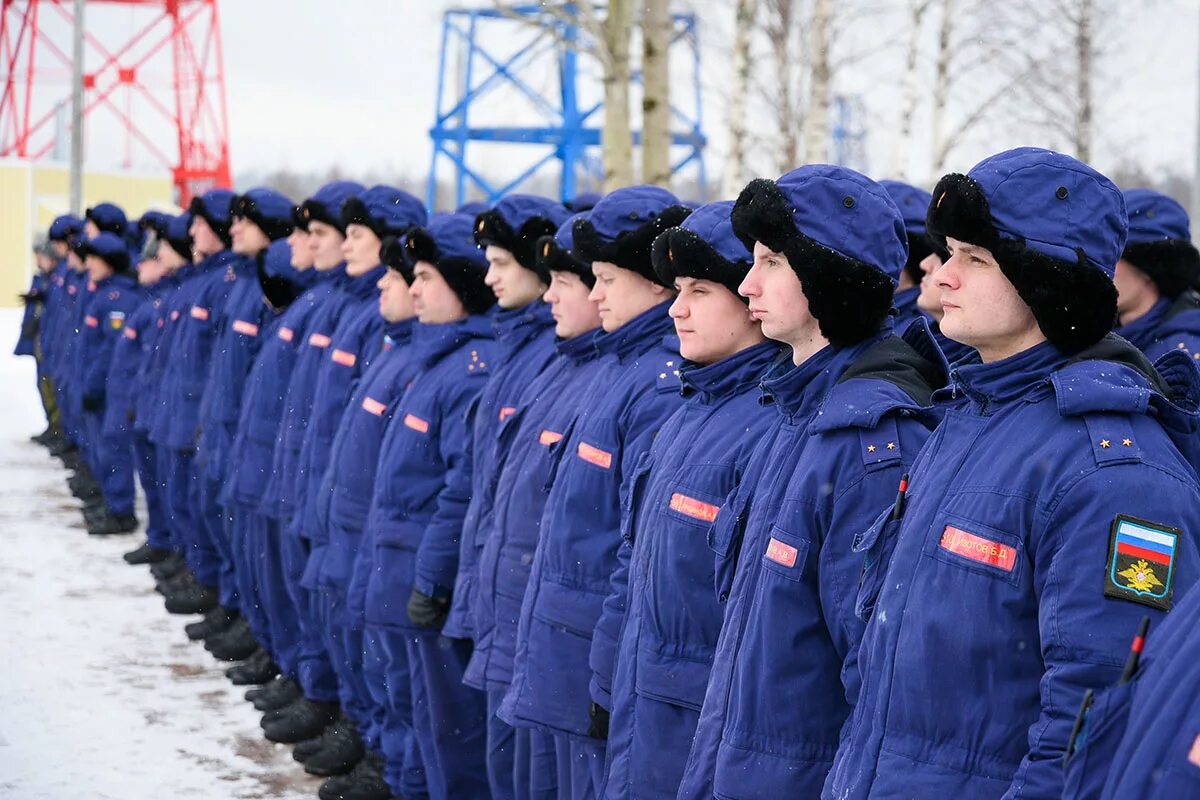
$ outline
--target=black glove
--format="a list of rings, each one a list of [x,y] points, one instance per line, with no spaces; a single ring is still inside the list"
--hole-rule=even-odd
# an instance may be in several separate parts
[[[602,706],[592,701],[589,708],[589,716],[590,722],[588,732],[589,737],[600,740],[607,740],[609,731],[610,712]]]
[[[450,603],[450,597],[438,598],[431,597],[414,588],[407,605],[407,612],[413,623],[420,627],[427,628],[440,627],[448,615]]]
[[[85,394],[82,399],[82,405],[84,410],[91,411],[101,411],[104,407],[104,402],[105,398],[103,394]]]

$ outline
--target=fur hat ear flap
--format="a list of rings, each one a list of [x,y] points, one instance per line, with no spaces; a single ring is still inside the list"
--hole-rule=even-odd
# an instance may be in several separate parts
[[[449,287],[454,291],[461,301],[468,314],[481,314],[489,310],[495,303],[496,299],[494,294],[484,281],[485,272],[480,269],[479,265],[457,257],[444,257],[436,262],[435,266]]]
[[[665,231],[654,240],[652,251],[652,258],[660,283],[671,287],[678,276],[711,281],[722,285],[740,300],[748,303],[748,299],[740,296],[737,290],[751,266],[749,261],[734,262],[727,259],[695,232],[683,227],[677,227]]]
[[[797,232],[789,203],[777,184],[773,180],[759,178],[751,181],[740,194],[733,209],[731,219],[734,232],[747,248],[753,252],[755,242],[761,242],[775,252],[782,252],[788,239]]]
[[[1174,299],[1189,289],[1195,288],[1200,278],[1200,252],[1187,240],[1160,240],[1126,245],[1122,258],[1147,275],[1155,284],[1164,297]]]
[[[834,346],[849,346],[861,342],[878,333],[890,311],[895,290],[890,277],[872,265],[845,256],[796,233],[783,250],[799,279],[811,313],[817,321],[822,335]]]
[[[557,229],[553,221],[541,216],[532,216],[525,220],[518,230],[514,230],[497,209],[489,209],[479,214],[476,219],[474,236],[477,243],[484,248],[491,244],[509,251],[521,266],[532,271],[537,271],[538,240],[547,234],[553,236]]]
[[[926,227],[935,244],[944,246],[947,236],[991,250],[1000,238],[992,220],[989,204],[983,190],[975,180],[963,174],[953,173],[943,177],[934,189],[932,202],[927,215]]]
[[[1021,298],[1030,308],[1042,332],[1053,345],[1065,354],[1071,355],[1096,343],[1114,328],[1117,311],[1117,292],[1114,284],[1106,275],[1089,264],[1084,253],[1079,250],[1077,263],[1072,264],[1052,258],[1028,247],[1023,240],[1002,240],[992,245],[991,250],[1005,276],[1013,285]]]
[[[652,249],[655,239],[664,231],[681,223],[692,212],[687,206],[678,205],[665,208],[652,219],[637,227],[624,231],[611,240],[604,239],[596,230],[590,219],[585,218],[577,221],[573,229],[575,249],[582,258],[590,262],[600,261],[612,263],[622,268],[635,272],[656,283],[662,283],[653,266]]]

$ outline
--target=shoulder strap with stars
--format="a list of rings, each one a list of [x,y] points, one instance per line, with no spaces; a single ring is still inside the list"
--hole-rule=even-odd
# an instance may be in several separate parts
[[[882,418],[874,428],[859,428],[860,452],[867,471],[895,464],[901,460],[901,446],[895,418],[889,415]]]
[[[1141,453],[1133,434],[1130,418],[1123,414],[1085,414],[1084,421],[1088,433],[1090,449],[1099,466],[1122,463],[1133,463],[1141,460]]]

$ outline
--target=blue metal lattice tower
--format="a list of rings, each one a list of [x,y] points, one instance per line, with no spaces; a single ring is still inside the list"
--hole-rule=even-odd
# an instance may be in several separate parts
[[[586,184],[598,185],[603,173],[598,151],[603,103],[598,66],[584,50],[572,46],[587,35],[573,20],[575,8],[568,2],[552,12],[533,4],[503,8],[450,9],[443,16],[435,121],[430,130],[433,148],[427,193],[427,206],[436,208],[438,167],[447,161],[453,171],[454,207],[463,204],[471,187],[491,202],[514,190],[555,160],[561,163],[560,197],[569,201],[581,188],[577,179],[582,172]],[[692,167],[702,192],[708,183],[703,156],[706,140],[702,127],[699,42],[694,14],[673,15],[672,53],[681,48],[687,53],[689,73],[685,112],[675,83],[672,87],[673,151],[673,174]],[[492,175],[498,166],[512,167],[507,160],[484,167],[484,158],[501,150],[483,145],[521,146],[516,175],[499,180]],[[537,120],[533,125],[519,125],[523,117]],[[634,145],[640,144],[640,131],[634,130]]]

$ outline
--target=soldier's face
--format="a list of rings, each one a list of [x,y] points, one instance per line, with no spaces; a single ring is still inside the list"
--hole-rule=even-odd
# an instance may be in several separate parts
[[[381,316],[389,323],[399,322],[414,316],[414,310],[409,285],[398,271],[388,268],[377,283],[380,294],[379,308]]]
[[[1124,259],[1118,259],[1115,270],[1114,281],[1118,294],[1117,309],[1121,324],[1128,324],[1146,313],[1160,298],[1160,293],[1156,285],[1143,271]]]
[[[308,245],[309,235],[306,230],[296,228],[288,237],[287,241],[291,249],[291,266],[298,271],[304,271],[313,267],[313,257]]]
[[[95,255],[87,255],[85,262],[85,266],[90,279],[96,283],[111,275],[113,271],[106,261]]]
[[[606,332],[616,331],[641,314],[669,299],[670,293],[666,288],[630,270],[623,269],[609,262],[595,261],[592,266],[596,281],[589,296],[597,304],[602,326]]]
[[[977,349],[985,363],[996,361],[1023,351],[1045,340],[1031,310],[1020,297],[1015,288],[1003,274],[991,252],[984,248],[947,237],[947,245],[951,258],[934,274],[944,315],[940,323],[942,333],[951,339]]]
[[[171,273],[188,263],[185,260],[174,248],[164,244],[159,250],[157,259],[167,273]]]
[[[256,224],[247,218],[241,217],[235,217],[231,225],[230,232],[232,240],[232,250],[240,255],[254,256],[270,247],[270,239]]]
[[[677,295],[669,310],[680,342],[680,354],[686,359],[701,364],[715,363],[763,340],[759,323],[752,319],[747,306],[724,286],[708,280],[680,277],[674,282]]]
[[[934,275],[942,265],[942,258],[936,253],[931,253],[922,260],[919,265],[923,275],[920,285],[920,292],[917,299],[917,307],[937,320],[942,318],[942,310],[940,300],[940,291],[937,287]]]
[[[55,240],[50,243],[56,255],[59,259],[65,258],[69,250],[67,242]]]
[[[342,263],[342,244],[345,236],[336,228],[318,220],[309,220],[308,246],[313,265],[317,271],[323,272],[332,270]]]
[[[410,289],[414,311],[420,322],[427,324],[443,324],[459,320],[467,316],[465,308],[457,295],[446,282],[439,271],[430,262],[418,261],[414,268],[414,281]]]
[[[341,258],[346,262],[347,274],[352,277],[357,277],[366,273],[380,264],[380,253],[381,241],[369,227],[358,224],[352,224],[347,227],[346,235],[341,246]]]
[[[92,239],[98,236],[100,233],[98,226],[91,219],[85,220],[84,229],[84,233],[88,239]]]
[[[521,265],[509,250],[492,245],[488,245],[485,252],[489,265],[485,278],[485,282],[497,298],[497,302],[502,309],[514,309],[523,307],[542,296],[547,287],[535,273]]]
[[[737,290],[739,294],[747,298],[751,317],[760,323],[763,334],[770,339],[791,345],[794,352],[793,360],[798,363],[823,346],[818,323],[810,311],[808,302],[799,279],[785,255],[771,250],[761,243],[755,242],[753,266]]]
[[[142,259],[137,268],[137,280],[140,286],[151,286],[159,282],[166,273],[166,269],[158,255],[148,258]]]
[[[201,258],[213,255],[226,248],[224,243],[202,216],[194,216],[189,231],[193,241],[193,250],[196,255]]]
[[[556,335],[565,339],[571,339],[599,327],[601,323],[597,305],[590,297],[590,289],[579,276],[569,272],[551,271],[551,283],[544,296],[544,300],[551,305],[551,311],[556,323]]]

